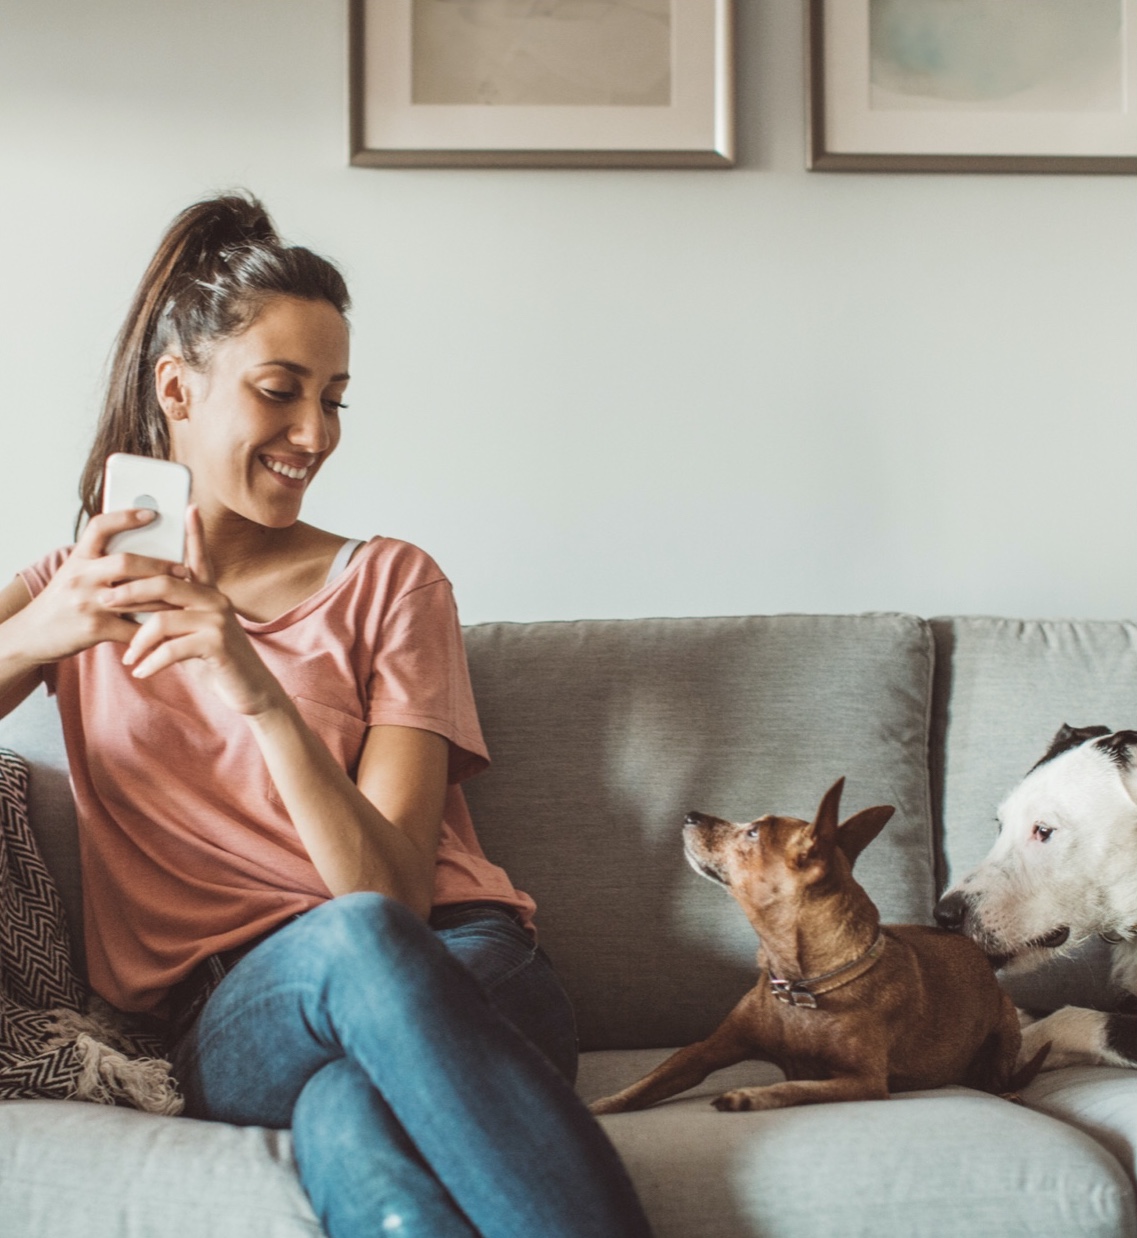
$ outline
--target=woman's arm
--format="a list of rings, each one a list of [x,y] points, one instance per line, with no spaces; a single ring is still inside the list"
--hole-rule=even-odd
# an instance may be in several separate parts
[[[333,895],[369,889],[392,896],[426,918],[432,905],[436,851],[446,795],[449,743],[437,733],[398,726],[374,726],[367,733],[355,783],[335,761],[322,741],[309,729],[287,697],[279,706],[247,718],[275,785],[316,868]]]
[[[31,659],[22,650],[17,631],[8,622],[32,601],[28,588],[21,577],[17,577],[0,592],[0,718],[8,715],[27,697],[42,680],[42,665]]]

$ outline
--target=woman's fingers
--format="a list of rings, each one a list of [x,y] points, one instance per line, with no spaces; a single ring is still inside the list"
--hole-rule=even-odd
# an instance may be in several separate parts
[[[154,613],[139,625],[134,625],[134,631],[123,659],[125,665],[134,667],[136,676],[143,677],[173,662],[189,657],[205,657],[217,654],[223,645],[223,616],[178,608]],[[165,656],[156,663],[152,662],[156,651],[166,650]],[[140,674],[145,664],[146,673]],[[192,647],[184,643],[192,641]]]
[[[70,554],[43,591],[27,606],[28,647],[42,663],[57,661],[105,641],[129,644],[139,627],[124,616],[135,611],[146,611],[176,604],[165,600],[167,585],[179,584],[188,588],[188,570],[184,566],[148,556],[120,552],[104,553],[116,533],[144,526],[153,516],[144,509],[100,514],[91,520]],[[123,585],[139,589],[141,601],[114,592]]]
[[[108,615],[100,633],[100,640],[106,640],[116,643],[129,645],[139,630],[139,623],[117,615]]]
[[[205,543],[204,527],[198,506],[191,504],[186,511],[186,559],[194,580],[198,582],[212,587],[216,583],[212,565]]]
[[[130,554],[112,554],[97,559],[89,569],[99,584],[108,587],[138,579],[172,577],[188,580],[189,572],[185,566],[168,561]]]
[[[108,542],[117,534],[141,527],[153,520],[156,513],[147,509],[126,509],[93,516],[84,529],[75,546],[75,553],[79,553],[82,557],[95,558],[106,555]]]
[[[173,637],[162,637],[157,647],[144,654],[135,652],[135,645],[133,641],[123,660],[125,665],[132,668],[133,678],[145,679],[178,662],[204,657],[208,652],[203,634],[198,631],[191,631],[181,636]],[[156,620],[148,620],[142,625],[143,631],[152,626]]]
[[[160,574],[151,574],[139,579],[128,579],[103,589],[98,596],[98,602],[108,610],[127,613],[144,610],[172,608],[200,610],[221,608],[224,602],[215,590],[205,588],[182,577]]]

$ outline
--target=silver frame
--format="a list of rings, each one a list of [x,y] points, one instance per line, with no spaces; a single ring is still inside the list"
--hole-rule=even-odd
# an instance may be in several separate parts
[[[1137,174],[1137,155],[1088,156],[1068,155],[902,154],[881,152],[837,152],[829,150],[826,142],[825,41],[825,0],[808,0],[806,15],[807,138],[806,167],[818,171],[1011,173],[1049,173]]]
[[[367,0],[349,0],[349,156],[351,165],[359,167],[518,167],[633,168],[730,168],[735,162],[734,87],[734,0],[714,0],[716,60],[713,90],[713,146],[707,149],[616,150],[599,148],[577,149],[467,149],[463,148],[427,149],[381,148],[367,147],[365,139],[365,106],[367,71],[364,30]]]

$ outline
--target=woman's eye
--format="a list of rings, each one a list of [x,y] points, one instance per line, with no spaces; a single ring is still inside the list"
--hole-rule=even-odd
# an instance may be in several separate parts
[[[277,389],[263,388],[261,390],[263,394],[274,400],[283,401],[293,398],[293,393],[290,391]]]
[[[338,413],[339,411],[346,410],[348,406],[343,403],[328,399],[323,400],[324,406],[329,412]]]

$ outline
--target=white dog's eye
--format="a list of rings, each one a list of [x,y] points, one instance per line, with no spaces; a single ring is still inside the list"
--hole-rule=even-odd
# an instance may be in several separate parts
[[[1035,823],[1032,832],[1032,836],[1040,842],[1044,843],[1048,841],[1055,832],[1054,828],[1045,825],[1041,823]]]

